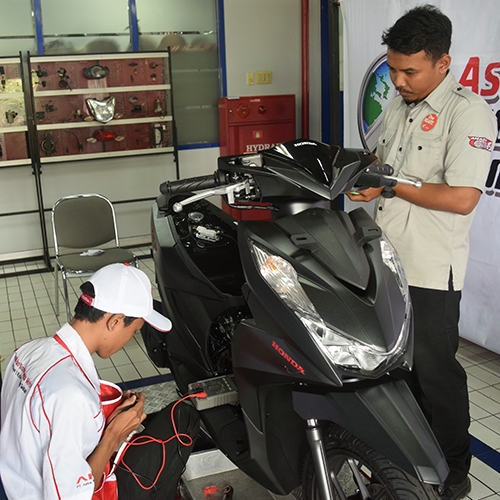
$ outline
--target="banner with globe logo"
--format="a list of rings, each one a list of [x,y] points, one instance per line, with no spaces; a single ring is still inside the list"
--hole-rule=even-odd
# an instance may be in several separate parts
[[[397,93],[391,81],[386,61],[386,47],[381,45],[381,34],[388,28],[406,11],[423,3],[429,3],[438,6],[453,22],[452,59],[451,70],[459,83],[483,97],[495,114],[500,128],[500,31],[498,27],[498,0],[482,0],[479,8],[472,8],[471,0],[429,0],[425,2],[418,0],[341,0],[344,38],[344,146],[349,147],[363,147],[375,152],[385,109]],[[500,247],[500,140],[497,135],[490,169],[470,233],[470,251],[468,267],[461,308],[460,335],[493,351],[500,353],[500,336],[497,331],[500,320],[500,259],[497,252]],[[348,211],[360,205],[345,199],[345,209]],[[365,208],[372,214],[373,202]]]
[[[396,95],[396,90],[390,79],[389,70],[386,54],[384,53],[374,61],[374,62],[368,69],[362,81],[358,104],[357,119],[360,138],[365,148],[373,152],[376,148],[382,122],[383,114],[388,104]]]

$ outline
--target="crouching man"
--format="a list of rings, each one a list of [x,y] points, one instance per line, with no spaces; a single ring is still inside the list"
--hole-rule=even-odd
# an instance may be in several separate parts
[[[114,475],[110,473],[110,460],[119,446],[146,418],[144,411],[145,396],[141,393],[125,392],[121,403],[106,420],[101,399],[100,381],[92,357],[94,353],[103,358],[108,358],[121,349],[146,322],[163,332],[171,329],[171,321],[154,310],[150,281],[141,270],[123,264],[112,264],[101,269],[80,287],[82,292],[71,321],[62,326],[54,337],[33,340],[25,344],[14,352],[6,369],[1,398],[0,475],[9,500],[68,499],[116,499],[119,489]],[[167,479],[175,484],[169,489],[174,492],[182,469],[173,473],[166,467],[171,476]],[[197,420],[188,430],[197,433]],[[120,499],[127,497],[120,492]]]

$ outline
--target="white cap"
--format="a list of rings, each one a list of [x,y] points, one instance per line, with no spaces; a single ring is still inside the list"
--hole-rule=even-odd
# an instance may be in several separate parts
[[[151,284],[149,279],[144,272],[135,267],[125,264],[119,263],[105,266],[93,274],[89,279],[94,288],[95,298],[83,293],[79,296],[86,304],[102,311],[115,314],[123,314],[128,317],[141,318],[156,329],[165,332],[171,330],[172,325],[170,320],[154,310]]]

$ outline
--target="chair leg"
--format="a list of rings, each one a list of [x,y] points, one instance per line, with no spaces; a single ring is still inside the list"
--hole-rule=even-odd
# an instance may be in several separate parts
[[[70,307],[69,302],[69,298],[67,281],[67,277],[63,270],[62,275],[62,277],[64,293],[65,305],[66,305],[67,321],[69,322],[71,319]]]
[[[54,303],[56,316],[59,316],[59,299],[58,280],[59,266],[56,264],[54,267],[54,274],[55,292],[55,296]]]

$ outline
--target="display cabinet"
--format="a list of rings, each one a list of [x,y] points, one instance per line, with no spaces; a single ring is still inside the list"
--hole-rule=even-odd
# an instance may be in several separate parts
[[[33,108],[40,160],[42,164],[46,163],[73,160],[145,154],[177,153],[172,99],[171,76],[169,52],[60,56],[30,56],[30,65],[33,94]]]
[[[21,165],[30,163],[27,145],[26,135],[27,131],[25,105],[25,101],[23,89],[20,58],[13,57],[11,58],[0,58],[0,167]]]

